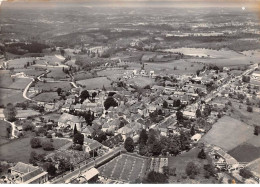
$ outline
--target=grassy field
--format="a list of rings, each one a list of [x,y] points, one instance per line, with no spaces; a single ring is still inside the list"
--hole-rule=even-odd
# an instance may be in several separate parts
[[[105,70],[99,71],[98,74],[97,72],[98,76],[104,76],[109,78],[110,79],[115,81],[116,80],[124,75],[124,73],[128,70],[118,69],[110,69],[112,70],[108,69],[110,70]]]
[[[218,146],[227,151],[231,150],[244,142],[245,142],[254,136],[253,133],[253,127],[246,124],[236,119],[226,116],[225,116],[221,118],[213,125],[212,129],[200,140],[200,141],[204,142]]]
[[[9,139],[7,139],[9,135],[8,136],[7,128],[10,128],[10,130],[12,129],[10,124],[4,121],[0,120],[0,145],[9,141]]]
[[[32,149],[30,145],[30,137],[25,137],[27,138],[22,138],[14,140],[8,143],[1,146],[0,147],[1,150],[0,155],[1,160],[3,160],[11,162],[19,162],[29,163],[29,160],[31,152],[34,151],[39,154],[47,153],[47,154],[51,152],[45,151],[42,148]],[[52,139],[54,140],[53,144],[55,149],[57,149],[69,142],[68,140],[62,139]],[[49,141],[49,140],[45,138],[44,137],[45,141]]]
[[[260,147],[256,147],[250,144],[244,143],[236,147],[230,151],[228,153],[236,159],[237,161],[242,162],[250,162],[258,158],[260,158]],[[259,137],[259,141],[260,143],[260,139]]]
[[[7,105],[8,103],[12,103],[14,104],[25,101],[25,100],[22,95],[22,91],[9,89],[0,88],[0,105]]]
[[[71,77],[69,75],[64,73],[63,70],[63,68],[61,67],[49,67],[46,69],[51,71],[51,72],[47,74],[48,79],[49,78],[53,78],[54,80],[67,79]]]
[[[44,70],[36,70],[33,68],[29,68],[25,69],[16,69],[13,71],[19,73],[20,72],[24,72],[26,75],[34,77],[38,76],[45,72]]]
[[[27,62],[31,62],[29,63],[34,62],[32,61],[36,59],[32,57],[27,57],[29,58],[21,58],[10,60],[8,64],[10,69],[11,67],[12,69],[12,67],[16,69],[20,69],[25,67],[23,66],[27,64]]]
[[[17,110],[17,114],[16,117],[19,118],[26,118],[30,116],[34,116],[40,114],[40,113],[34,110],[29,110],[31,109],[27,110]]]
[[[56,100],[60,98],[60,96],[58,96],[57,92],[44,92],[42,93],[41,93],[33,98],[34,100],[44,102],[53,102],[54,99],[56,99]]]
[[[233,112],[231,114],[232,117],[239,120],[244,122],[249,125],[253,126],[256,125],[260,126],[260,122],[259,124],[260,118],[260,112],[259,112],[255,110],[252,113],[247,111],[247,105],[236,102],[232,102],[232,106]],[[241,105],[241,108],[238,107]]]
[[[152,79],[148,77],[134,77],[136,78],[129,79],[127,82],[127,83],[137,85],[139,87],[144,87],[148,85],[150,85],[154,83],[154,79]]]
[[[47,82],[45,83],[41,82],[37,82],[35,86],[37,89],[45,91],[56,91],[58,87],[59,88],[63,88],[61,89],[64,90],[69,91],[72,87],[70,83],[71,82],[67,82],[65,81],[63,82]]]
[[[137,178],[141,178],[144,177],[147,165],[147,159],[130,155],[122,154],[108,163],[104,165],[97,169],[100,171],[100,175],[105,176],[105,177],[121,181],[130,182],[134,182]]]
[[[169,168],[176,168],[176,176],[170,176],[169,181],[169,183],[183,183],[187,184],[187,183],[191,184],[195,183],[202,184],[215,183],[217,182],[215,178],[211,177],[208,179],[207,179],[204,177],[205,171],[203,168],[203,167],[205,164],[209,164],[209,161],[206,159],[201,159],[197,158],[198,152],[199,154],[200,149],[196,148],[195,148],[187,152],[182,154],[175,157],[170,157],[168,158],[169,164]],[[200,172],[201,173],[194,178],[196,179],[191,179],[188,177],[184,177],[182,176],[187,176],[185,171],[186,167],[189,162],[194,162],[199,168]]]
[[[27,78],[14,78],[14,79],[9,76],[11,75],[4,74],[6,75],[1,75],[0,78],[1,82],[0,80],[0,86],[3,88],[20,89],[23,90],[31,81],[33,79]]]
[[[86,87],[87,90],[96,89],[102,89],[103,87],[103,85],[106,89],[111,87],[111,81],[109,80],[105,77],[99,77],[95,78],[88,79],[77,81],[77,83],[83,86],[87,86]]]
[[[222,49],[223,50],[215,50],[199,48],[177,48],[175,49],[169,49],[168,51],[176,52],[180,52],[184,54],[184,55],[188,55],[196,57],[200,57],[204,56],[204,58],[196,59],[191,58],[189,61],[193,61],[194,60],[202,62],[209,64],[215,64],[221,66],[230,66],[241,65],[250,64],[250,61],[254,62],[258,62],[259,56],[256,52],[254,55],[250,55],[246,53],[244,54],[236,52],[235,51]]]

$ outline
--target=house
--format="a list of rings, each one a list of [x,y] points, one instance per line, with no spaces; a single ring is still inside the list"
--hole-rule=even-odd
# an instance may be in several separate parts
[[[71,107],[71,104],[67,103],[66,104],[62,106],[61,111],[64,112],[69,112]]]
[[[14,176],[15,180],[15,183],[32,184],[42,184],[48,181],[48,172],[45,172],[42,168],[28,164],[22,163],[23,162],[18,162],[15,166],[10,168],[11,172],[11,175]]]
[[[84,172],[82,176],[86,179],[88,183],[93,183],[98,180],[99,171],[95,168],[92,168],[86,172]]]
[[[60,117],[58,121],[58,126],[61,127],[71,127],[69,128],[74,129],[75,124],[76,126],[78,128],[76,129],[81,131],[81,128],[84,122],[85,122],[84,118],[72,115],[67,113],[63,113]]]
[[[89,152],[96,151],[102,148],[102,144],[95,140],[87,138],[87,137],[84,138],[84,142],[83,144],[84,150],[85,152]]]
[[[83,137],[87,137],[92,136],[92,134],[94,131],[92,127],[93,126],[87,126],[83,129],[82,129],[81,133],[85,136]]]
[[[122,135],[120,134],[118,134],[106,140],[103,144],[108,147],[111,148],[115,147],[115,146],[124,141]]]
[[[191,137],[191,141],[192,140],[196,142],[200,140],[201,138],[201,134],[198,133],[194,135]]]
[[[196,113],[195,112],[187,111],[183,111],[183,116],[188,118],[189,119],[195,119],[196,117]]]
[[[122,135],[123,140],[126,141],[124,140],[128,137],[133,137],[134,134],[133,129],[127,126],[125,126],[123,127],[119,129],[118,129],[117,133]]]

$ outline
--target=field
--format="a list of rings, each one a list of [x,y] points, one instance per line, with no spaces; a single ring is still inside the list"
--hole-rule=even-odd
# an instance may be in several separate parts
[[[29,68],[25,69],[16,69],[13,71],[19,73],[20,72],[24,72],[26,75],[34,77],[38,76],[45,72],[44,70],[36,70],[32,68]]]
[[[254,137],[250,139],[246,142],[236,147],[230,151],[228,153],[240,162],[250,162],[258,158],[260,158],[260,136],[254,136]]]
[[[110,87],[111,87],[111,81],[109,80],[105,77],[96,77],[98,78],[94,78],[82,80],[76,82],[76,83],[86,87],[87,90],[98,89],[102,89],[103,87],[103,85],[106,89]]]
[[[245,142],[254,136],[253,133],[253,127],[246,124],[236,119],[226,116],[224,116],[215,123],[212,128],[200,141],[204,142],[218,146],[227,151],[231,150],[241,144]]]
[[[13,68],[12,67],[16,69],[21,69],[25,67],[23,66],[27,64],[27,62],[31,62],[30,63],[34,61],[32,60],[36,60],[36,58],[30,57],[26,58],[22,58],[10,60],[8,64],[9,68]]]
[[[168,62],[149,63],[145,63],[144,69],[149,72],[150,71],[154,71],[156,75],[157,74],[163,73],[164,74],[183,74],[196,73],[196,71],[203,68],[203,66],[202,64],[194,63],[199,61],[196,59],[192,60],[188,59],[181,59],[179,60],[175,60]],[[141,68],[140,64],[134,63],[130,63],[128,64],[131,69],[139,69]]]
[[[0,88],[0,105],[5,105],[9,103],[13,103],[14,104],[25,101],[25,100],[22,95],[22,91],[18,90],[16,90]]]
[[[71,82],[67,82],[63,81],[65,82],[61,81],[63,82],[47,82],[45,83],[41,82],[37,82],[35,86],[35,88],[40,89],[38,90],[49,91],[56,91],[58,87],[59,88],[62,88],[62,90],[69,91],[72,87],[70,83]]]
[[[32,110],[28,109],[30,110],[17,110],[17,114],[16,117],[19,118],[26,118],[30,116],[34,116],[40,114],[39,112]]]
[[[8,136],[7,128],[11,127],[10,128],[10,130],[12,129],[10,124],[4,121],[0,120],[0,145],[9,141],[9,139],[7,139],[9,135]]]
[[[53,102],[54,99],[56,99],[56,100],[60,98],[60,96],[58,96],[57,92],[44,92],[42,93],[41,93],[33,98],[34,100],[44,102]]]
[[[104,70],[97,72],[98,76],[104,76],[114,81],[123,76],[124,74],[127,70],[119,69],[113,69],[109,70],[111,69],[107,69],[105,70]]]
[[[19,162],[29,163],[29,160],[31,152],[34,151],[38,154],[49,153],[48,151],[44,151],[42,148],[32,149],[30,145],[30,137],[24,137],[26,138],[22,138],[14,140],[8,143],[1,146],[0,147],[1,150],[0,155],[1,160],[3,160],[11,162]],[[68,140],[62,139],[52,139],[54,140],[53,144],[55,149],[57,149],[69,142]],[[46,141],[48,140],[45,137]]]
[[[79,72],[73,75],[75,81],[77,81],[87,79],[94,78],[94,77],[91,73],[83,71]]]
[[[242,121],[247,124],[252,126],[256,125],[260,126],[260,122],[259,124],[260,118],[260,112],[259,108],[253,108],[253,112],[252,113],[247,111],[247,105],[236,102],[232,102],[232,107],[233,111],[230,116],[236,119],[240,119],[238,120]],[[242,108],[239,108],[240,104]]]
[[[64,73],[63,71],[63,67],[47,67],[47,70],[50,70],[51,72],[47,74],[47,78],[53,78],[54,80],[67,79],[71,77],[69,75]]]
[[[203,168],[203,167],[205,164],[209,164],[209,161],[206,159],[201,159],[197,158],[198,152],[199,154],[200,149],[196,148],[195,148],[187,152],[182,154],[175,157],[170,157],[168,158],[169,162],[169,168],[176,168],[176,176],[170,176],[169,181],[169,183],[188,183],[190,184],[194,183],[205,184],[210,183],[214,183],[217,181],[212,177],[211,177],[208,179],[207,180],[204,176],[205,171]],[[190,179],[189,177],[185,178],[183,178],[183,176],[187,176],[185,171],[186,167],[186,165],[190,162],[194,162],[200,169],[200,174],[195,177],[195,179]]]
[[[113,179],[126,182],[135,182],[136,179],[144,177],[147,165],[147,159],[141,157],[131,156],[133,155],[122,154],[108,163],[98,168],[100,175]]]
[[[144,87],[148,85],[152,85],[154,82],[154,80],[150,78],[146,77],[134,77],[136,78],[129,79],[128,82],[129,84],[133,84],[138,86],[139,87]]]
[[[184,53],[182,54],[197,57],[202,57],[204,58],[196,59],[192,59],[194,58],[189,59],[189,61],[193,61],[194,60],[206,63],[207,64],[215,64],[221,66],[232,66],[250,64],[251,61],[255,63],[258,62],[259,56],[257,53],[254,55],[250,55],[246,53],[244,54],[240,53],[230,50],[220,49],[222,50],[215,50],[199,48],[178,48],[174,49],[169,49],[165,51],[179,52]]]
[[[1,88],[5,88],[18,89],[22,90],[33,80],[29,78],[16,78],[12,79],[9,75],[5,74],[7,75],[1,75],[0,78],[1,79],[0,84]]]

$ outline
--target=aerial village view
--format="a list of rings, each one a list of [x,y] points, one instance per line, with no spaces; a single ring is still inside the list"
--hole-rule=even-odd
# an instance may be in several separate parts
[[[78,2],[57,0],[24,2],[22,0],[0,1],[0,184],[121,184],[162,183],[185,184],[260,184],[260,49],[259,42],[260,30],[259,13],[253,8],[258,1],[216,2],[197,1],[192,3],[186,0],[182,2],[175,1],[121,0],[96,1],[88,0]]]

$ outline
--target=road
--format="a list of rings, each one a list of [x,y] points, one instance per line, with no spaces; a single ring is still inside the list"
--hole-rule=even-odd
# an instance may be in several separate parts
[[[11,139],[15,138],[19,138],[15,135],[16,124],[15,126],[14,122],[7,121],[5,118],[4,121],[5,121],[11,125],[12,126],[12,130],[11,135],[12,135]]]
[[[110,159],[117,156],[119,153],[120,155],[121,147],[117,147],[113,150],[112,150],[106,154],[102,156],[95,159],[95,160],[88,163],[78,169],[76,169],[73,171],[69,173],[64,176],[58,178],[53,181],[50,181],[48,182],[54,184],[69,183],[71,179],[73,179],[77,178],[80,174],[81,173],[85,172],[89,170],[94,167],[96,167],[100,165]]]

